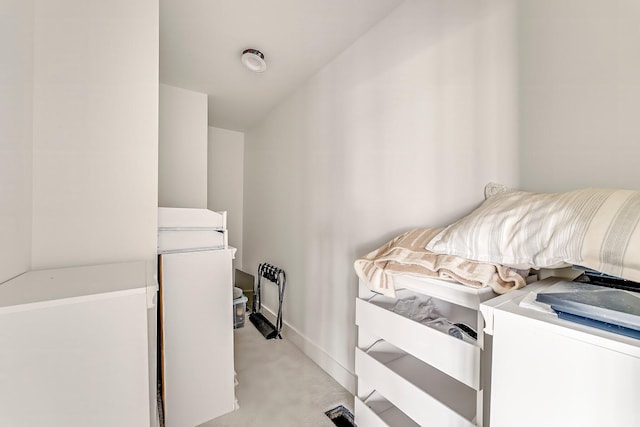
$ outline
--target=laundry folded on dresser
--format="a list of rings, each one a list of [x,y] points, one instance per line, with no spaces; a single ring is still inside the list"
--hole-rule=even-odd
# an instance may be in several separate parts
[[[496,293],[501,294],[524,287],[528,270],[519,270],[496,264],[473,261],[458,256],[443,254],[437,254],[425,249],[428,242],[440,232],[443,228],[417,228],[409,231],[395,238],[386,244],[355,261],[354,267],[359,277],[369,289],[390,296],[395,296],[394,275],[405,274],[426,277],[431,277],[455,281],[468,286],[477,287],[491,287]]]

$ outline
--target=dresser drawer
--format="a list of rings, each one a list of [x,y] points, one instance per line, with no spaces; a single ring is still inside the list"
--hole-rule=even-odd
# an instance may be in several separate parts
[[[378,295],[368,300],[357,298],[356,303],[356,323],[360,329],[360,336],[364,332],[382,339],[396,347],[476,390],[481,390],[480,371],[481,349],[475,344],[461,340],[417,321],[402,316],[390,310],[398,299]],[[477,311],[432,298],[436,306],[436,310],[453,322],[461,322],[466,323],[477,328]]]
[[[374,392],[363,401],[356,397],[354,402],[355,410],[355,421],[357,425],[367,427],[421,427],[377,392]]]
[[[420,425],[447,426],[473,426],[476,412],[477,394],[474,390],[385,341],[381,340],[368,349],[356,348],[356,373],[359,378],[366,378],[367,384],[382,395],[391,403],[414,420]]]

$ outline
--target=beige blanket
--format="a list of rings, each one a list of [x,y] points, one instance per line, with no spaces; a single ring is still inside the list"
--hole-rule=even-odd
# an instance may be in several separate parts
[[[501,294],[524,287],[526,283],[521,271],[500,265],[474,261],[451,255],[436,254],[424,249],[428,242],[440,232],[442,228],[420,228],[406,232],[374,251],[355,261],[354,267],[361,280],[372,290],[390,296],[395,297],[395,288],[393,276],[401,274],[426,277],[431,277],[454,281],[477,288],[489,286],[497,293]]]

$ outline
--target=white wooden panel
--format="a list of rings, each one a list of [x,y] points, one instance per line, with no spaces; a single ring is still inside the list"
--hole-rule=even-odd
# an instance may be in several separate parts
[[[158,228],[163,229],[205,228],[220,229],[226,229],[226,221],[227,215],[225,211],[217,212],[206,209],[184,208],[158,207]]]
[[[356,299],[356,324],[361,328],[380,337],[438,369],[475,389],[480,391],[480,363],[481,351],[479,347],[448,335],[418,322],[401,316],[388,310],[394,300],[379,296],[370,302],[360,299]],[[470,311],[464,311],[462,320],[475,326],[476,318],[476,312]],[[442,304],[443,311],[455,311],[455,306]],[[451,321],[459,321],[452,317]]]
[[[356,372],[359,377],[366,378],[367,383],[390,401],[394,405],[421,425],[448,426],[471,426],[476,410],[476,392],[421,361],[385,342],[379,342],[367,352],[356,348]]]
[[[365,402],[356,397],[354,403],[354,407],[356,415],[355,421],[357,425],[370,427],[419,427],[419,425],[388,401],[378,393],[374,392],[372,396],[368,398]]]
[[[162,281],[164,349],[165,413],[167,427],[195,426],[234,409],[234,389],[232,289],[232,274],[231,270],[232,250],[216,250],[162,255]]]
[[[37,302],[29,304],[23,299],[16,310],[6,306],[0,314],[0,426],[148,426],[150,422],[148,339],[147,330],[147,301],[144,277],[144,264],[137,264],[142,268],[120,283],[112,282],[116,292],[108,293],[104,287],[109,279],[120,276],[122,265],[113,267],[112,273],[106,266],[81,268],[74,272],[70,269],[26,273],[18,279],[25,289],[25,294]],[[43,294],[50,297],[54,294],[43,277],[60,286],[60,292],[66,296],[48,303],[37,294],[39,284]],[[84,284],[86,289],[101,290],[99,295],[88,295],[86,290],[76,297],[69,290],[81,289]],[[16,291],[10,281],[0,286],[10,292]],[[122,290],[138,279],[137,289]],[[67,283],[60,282],[63,276],[67,278]],[[125,272],[132,265],[124,265]],[[90,271],[96,273],[92,279]]]
[[[183,230],[160,230],[158,234],[158,253],[168,253],[182,251],[187,251],[207,249],[227,249],[227,245],[228,239],[226,230],[212,230],[187,229]]]

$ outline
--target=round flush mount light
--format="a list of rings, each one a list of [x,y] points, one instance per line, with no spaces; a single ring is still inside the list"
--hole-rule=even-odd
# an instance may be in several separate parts
[[[254,72],[259,73],[266,71],[266,63],[264,59],[264,54],[258,50],[254,49],[247,49],[243,51],[241,59],[242,63],[250,70]]]

